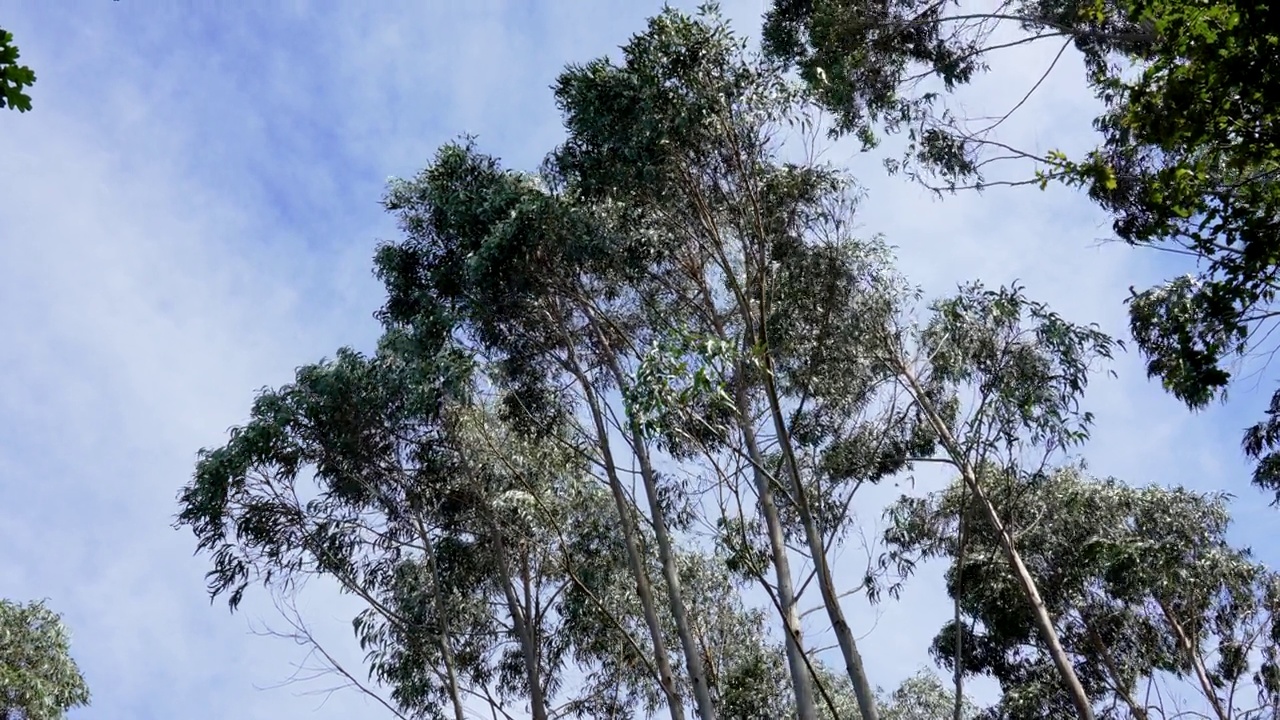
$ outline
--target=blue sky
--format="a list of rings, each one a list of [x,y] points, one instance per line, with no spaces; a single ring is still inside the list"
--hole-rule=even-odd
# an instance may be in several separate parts
[[[0,113],[0,507],[0,597],[49,600],[73,630],[73,649],[94,692],[94,706],[71,717],[172,718],[390,717],[355,693],[309,694],[325,682],[261,689],[287,679],[302,650],[250,632],[250,620],[272,621],[275,611],[251,596],[239,616],[209,604],[190,535],[171,529],[177,489],[189,478],[197,448],[220,444],[227,428],[244,420],[254,389],[287,382],[296,366],[330,355],[340,345],[371,346],[381,291],[370,272],[373,245],[395,231],[377,204],[387,178],[415,173],[442,143],[466,131],[514,167],[531,168],[562,134],[548,87],[563,65],[611,52],[661,6],[658,2],[278,3],[85,2],[69,7],[33,0],[0,0],[0,19],[38,75],[31,114]],[[1103,244],[1107,222],[1085,199],[1065,190],[1017,190],[934,200],[904,180],[884,177],[877,160],[840,146],[826,158],[850,163],[870,189],[861,222],[897,246],[907,275],[937,293],[973,277],[993,285],[1017,279],[1067,317],[1124,335],[1123,300],[1131,283],[1140,287],[1175,270],[1160,256]],[[1237,536],[1274,562],[1280,555],[1269,543],[1276,512],[1249,485],[1237,438],[1269,397],[1270,385],[1240,387],[1233,404],[1190,415],[1147,379],[1132,356],[1117,361],[1118,380],[1097,381],[1086,401],[1099,423],[1086,453],[1094,472],[1136,482],[1178,483],[1239,494]],[[874,681],[890,687],[925,662],[927,640],[947,612],[936,573],[925,573],[896,604],[852,609]],[[1093,104],[1070,59],[1005,128],[1005,139],[1043,148],[1085,148]],[[977,84],[962,100],[971,110],[1004,110],[1029,88],[1057,47],[1029,48],[996,59],[994,79]],[[348,632],[351,603],[318,586],[304,597],[307,618],[347,659],[358,659]],[[740,31],[755,35],[763,2],[748,0],[724,4]],[[860,511],[872,521],[887,488]]]

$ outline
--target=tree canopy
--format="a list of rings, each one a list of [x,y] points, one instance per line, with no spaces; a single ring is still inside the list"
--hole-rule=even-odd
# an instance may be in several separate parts
[[[1134,293],[1129,303],[1132,333],[1152,376],[1192,409],[1225,395],[1243,357],[1270,352],[1267,338],[1275,320],[1276,270],[1280,247],[1275,225],[1278,210],[1276,116],[1280,87],[1272,60],[1280,41],[1271,4],[1221,0],[1191,3],[1165,0],[1013,0],[964,7],[948,2],[835,0],[775,1],[766,19],[765,46],[771,55],[798,67],[819,100],[841,120],[836,129],[872,139],[876,129],[907,132],[910,150],[905,164],[934,187],[950,189],[1059,181],[1080,187],[1112,216],[1115,237],[1129,244],[1183,254],[1195,260],[1194,272]],[[1000,123],[955,116],[944,102],[946,93],[988,69],[985,59],[1002,48],[1054,39],[1081,52],[1088,84],[1102,104],[1094,123],[1100,143],[1080,158],[1057,151],[1041,154],[1004,145],[993,132]],[[1280,491],[1277,451],[1279,393],[1244,439],[1245,451],[1257,460],[1254,482],[1263,490]],[[1038,167],[1033,177],[991,177],[999,159],[1030,161]],[[917,81],[928,76],[942,81],[938,91],[922,91]]]
[[[1082,480],[1073,463],[1093,427],[1083,394],[1118,346],[1095,326],[1064,318],[1017,286],[992,288],[975,281],[931,299],[899,274],[885,241],[855,233],[860,187],[844,170],[792,151],[820,111],[811,92],[777,61],[752,50],[710,6],[693,16],[667,8],[612,57],[570,65],[552,88],[567,134],[536,169],[511,169],[469,137],[445,144],[416,177],[392,181],[383,200],[401,234],[378,248],[373,267],[386,289],[378,347],[302,366],[291,383],[262,391],[223,446],[204,450],[180,498],[180,521],[210,560],[209,591],[235,607],[252,587],[288,598],[313,577],[329,578],[364,605],[353,624],[376,696],[403,718],[464,717],[470,707],[537,718],[835,718],[1114,717],[1115,701],[1141,679],[1164,672],[1202,684],[1207,700],[1221,702],[1219,684],[1255,671],[1264,690],[1275,659],[1242,659],[1233,642],[1270,622],[1269,575],[1223,541],[1224,512],[1209,500]],[[883,649],[855,635],[851,593],[891,602],[921,557],[956,558],[950,582],[957,618],[934,645],[936,660],[954,671],[949,687],[929,672],[886,694],[872,684],[870,669]],[[852,575],[835,563],[863,529],[855,511],[861,488],[909,476],[922,464],[944,468],[956,481],[948,495],[904,497],[883,559]],[[912,117],[925,105],[903,103],[872,76],[860,118]],[[997,704],[981,711],[967,695],[966,678],[994,676],[1005,691]],[[1085,627],[1125,652],[1116,675],[1104,674]],[[940,63],[935,40],[921,35],[913,48]],[[1162,560],[1132,574],[1135,557],[1158,551]],[[1132,629],[1151,642],[1130,649],[1121,638]],[[1229,665],[1209,670],[1204,659],[1215,652]]]
[[[39,601],[23,604],[0,598],[0,717],[4,720],[62,720],[68,710],[89,705],[90,692],[76,663],[71,657],[69,635],[59,616]]]
[[[1025,557],[1041,581],[1042,597],[1054,616],[1061,638],[1102,717],[1131,718],[1167,717],[1177,711],[1165,698],[1173,696],[1170,683],[1189,685],[1215,718],[1270,717],[1280,705],[1280,577],[1226,540],[1229,518],[1223,497],[1158,486],[1130,487],[1114,479],[1097,479],[1070,467],[1021,479],[992,472],[983,477],[1003,514],[1013,519]],[[985,526],[973,520],[972,496],[960,484],[927,497],[905,498],[892,508],[886,561],[911,564],[930,557],[947,558],[947,589],[957,604],[957,617],[940,630],[931,649],[940,662],[967,674],[992,676],[1003,687],[998,716],[1010,718],[1074,717],[1073,709],[1062,701],[1052,667],[1045,662],[1033,620],[1015,601],[1016,588]]]

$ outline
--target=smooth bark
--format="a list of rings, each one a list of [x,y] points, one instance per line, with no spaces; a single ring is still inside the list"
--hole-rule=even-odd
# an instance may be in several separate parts
[[[651,585],[636,538],[636,530],[631,513],[632,505],[618,475],[603,413],[594,390],[594,386],[578,366],[572,352],[566,367],[581,386],[597,435],[596,441],[612,495],[614,499],[637,591],[653,645],[654,663],[658,670],[660,683],[666,696],[672,720],[684,720],[684,714],[657,613]]]
[[[529,688],[530,709],[532,720],[548,720],[548,714],[538,661],[539,655],[533,629],[529,624],[529,620],[517,594],[501,530],[497,528],[496,523],[492,522],[497,564],[501,576],[504,593],[515,632],[520,643],[526,678]]]
[[[879,720],[877,700],[866,673],[857,644],[839,601],[839,595],[835,588],[826,554],[826,547],[814,520],[806,491],[799,473],[790,436],[771,375],[772,370],[766,358],[766,388],[776,433],[784,454],[784,464],[789,476],[793,493],[804,529],[817,576],[821,596],[845,663],[847,674],[852,684],[861,715],[864,720]]]
[[[1032,612],[1034,621],[1081,720],[1095,720],[1092,705],[1067,654],[1062,646],[1055,627],[1034,580],[1016,548],[1012,535],[1005,526],[996,509],[979,483],[977,476],[955,437],[926,395],[914,373],[899,357],[895,356],[893,360],[904,381],[906,388],[920,407],[939,438],[952,463],[960,470],[963,480],[973,494],[984,517],[998,537],[999,543]]]
[[[670,540],[666,519],[660,504],[656,477],[638,418],[629,414],[629,421],[632,446],[638,462],[651,516],[667,589],[669,608],[672,614],[685,657],[689,680],[693,690],[695,704],[701,720],[714,720],[716,713],[707,683],[699,646],[690,628],[682,591],[678,565]],[[608,340],[593,319],[592,323],[616,382],[622,387],[625,377]]]

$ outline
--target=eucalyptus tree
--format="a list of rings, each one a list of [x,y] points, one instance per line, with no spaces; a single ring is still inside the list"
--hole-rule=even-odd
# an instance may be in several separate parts
[[[960,720],[976,720],[979,716],[979,709],[971,699],[962,695],[958,703],[944,683],[931,670],[923,669],[902,682],[899,687],[884,699],[885,709],[883,716],[888,720],[939,720],[950,717]]]
[[[1013,476],[1038,473],[1063,452],[1087,440],[1093,415],[1080,409],[1081,395],[1098,363],[1110,359],[1116,343],[1094,326],[1077,326],[1023,295],[1019,287],[987,290],[974,283],[955,296],[935,304],[935,316],[922,333],[920,347],[928,358],[928,377],[903,367],[906,388],[925,411],[939,435],[944,458],[959,474],[966,491],[972,494],[983,528],[993,533],[1061,680],[1082,719],[1093,715],[1079,680],[1058,639],[1051,608],[1046,607],[1037,588],[1036,573],[1022,560],[1015,532],[1008,527],[1013,516],[1001,513],[979,480],[986,467]],[[938,404],[929,385],[968,389],[974,396],[968,404],[958,403],[956,394]],[[950,422],[951,408],[961,411]]]
[[[623,66],[600,60],[566,72],[556,87],[569,138],[548,163],[565,189],[584,201],[618,208],[625,226],[640,226],[648,257],[647,270],[632,281],[649,330],[649,345],[633,343],[635,369],[623,395],[634,431],[680,463],[699,458],[717,490],[748,494],[745,517],[714,520],[757,520],[767,539],[767,557],[799,716],[807,719],[816,713],[811,667],[799,621],[799,593],[788,542],[795,535],[815,568],[818,589],[865,717],[876,718],[874,698],[830,569],[828,553],[841,534],[848,510],[821,493],[821,483],[848,487],[869,478],[814,474],[814,458],[859,429],[858,414],[889,381],[884,367],[844,361],[857,356],[856,329],[891,313],[899,293],[878,246],[855,243],[847,230],[854,189],[849,179],[831,167],[784,162],[781,139],[809,108],[775,66],[754,55],[713,14],[696,21],[668,12],[625,49]],[[797,421],[811,428],[803,444],[797,443],[793,430]]]
[[[531,641],[524,617],[516,629],[519,602],[509,603],[510,621],[504,638],[487,606],[497,589],[510,590],[510,561],[495,502],[503,487],[489,487],[469,469],[446,429],[451,420],[442,405],[466,387],[462,362],[428,365],[423,358],[402,355],[394,342],[388,337],[372,358],[344,349],[332,360],[300,368],[293,384],[260,393],[253,406],[249,423],[233,430],[226,446],[202,452],[193,481],[182,490],[179,523],[194,530],[201,550],[213,555],[208,587],[213,596],[225,595],[234,610],[251,582],[287,593],[309,576],[327,576],[364,600],[369,609],[356,622],[356,630],[373,657],[372,673],[389,679],[398,671],[393,633],[413,632],[420,642],[404,651],[431,658],[432,675],[399,684],[392,695],[402,707],[452,706],[455,717],[463,718],[462,677],[487,680],[495,671],[489,655],[505,640],[518,636],[521,646]],[[540,673],[520,677],[531,696],[544,688]],[[413,606],[417,588],[430,588],[435,604]],[[490,523],[491,532],[476,533],[476,524]],[[478,479],[474,490],[459,478]],[[533,711],[545,718],[545,707]]]
[[[939,190],[1063,182],[1080,188],[1112,217],[1115,236],[1126,243],[1181,254],[1197,261],[1193,272],[1132,293],[1129,303],[1131,331],[1152,375],[1189,408],[1198,409],[1225,395],[1241,361],[1256,351],[1264,356],[1277,311],[1275,306],[1280,249],[1275,220],[1280,203],[1276,133],[1280,80],[1272,61],[1278,39],[1274,4],[1222,0],[1188,3],[1177,0],[995,0],[983,3],[841,0],[775,0],[765,18],[765,47],[770,54],[796,67],[821,103],[836,115],[838,133],[855,133],[870,145],[880,129],[907,134],[907,156],[889,162]],[[1071,45],[1079,52],[1085,71],[1083,79],[1102,105],[1093,122],[1099,144],[1081,155],[1014,147],[1000,140],[996,129],[1025,104]],[[1003,49],[1040,42],[1059,46],[1043,75],[1014,106],[981,111],[979,118],[958,117],[947,105],[946,94],[988,70],[988,59]],[[1246,453],[1257,460],[1253,480],[1261,489],[1280,492],[1280,396],[1279,392],[1243,440]],[[1023,169],[1006,172],[1010,160]]]
[[[1035,568],[1044,602],[1099,717],[1148,719],[1175,717],[1171,691],[1190,686],[1198,691],[1200,715],[1217,719],[1273,717],[1280,703],[1280,578],[1226,539],[1229,520],[1225,497],[1157,486],[1133,488],[1114,480],[1091,478],[1074,466],[1040,473],[1014,476],[991,467],[980,479],[1017,537],[1028,566]],[[891,559],[908,563],[939,556],[948,563],[947,586],[957,605],[957,617],[941,629],[932,646],[935,657],[961,674],[991,676],[1005,691],[992,718],[1062,718],[1076,716],[1070,698],[1063,693],[1034,619],[1020,600],[1016,581],[1000,558],[999,540],[987,525],[976,521],[982,511],[962,483],[925,498],[904,498],[889,511],[892,522],[887,534]]]
[[[0,720],[61,720],[70,709],[89,706],[90,692],[77,664],[71,656],[69,635],[59,615],[40,602],[22,604],[0,598]]]
[[[370,674],[390,689],[394,706],[415,717],[436,717],[443,707],[461,719],[468,701],[500,705],[522,699],[534,718],[550,718],[554,699],[574,689],[564,687],[568,662],[591,664],[590,654],[572,653],[564,631],[574,617],[561,600],[575,573],[565,556],[575,528],[590,529],[582,519],[599,516],[602,497],[585,483],[581,458],[572,444],[540,441],[505,429],[488,402],[470,361],[457,347],[433,344],[423,336],[389,330],[372,357],[343,349],[334,360],[300,368],[294,383],[260,394],[247,424],[234,430],[226,446],[202,453],[194,479],[182,492],[179,523],[190,527],[213,560],[209,589],[236,607],[250,583],[285,593],[294,591],[310,576],[326,576],[364,601],[365,609],[354,621],[358,639],[369,654]]]
[[[772,255],[804,256],[802,224],[844,190],[835,173],[779,163],[769,137],[793,112],[795,95],[716,19],[694,20],[668,10],[625,47],[622,66],[602,59],[565,72],[556,87],[570,139],[549,158],[539,179],[500,171],[496,162],[466,146],[449,147],[413,184],[399,187],[389,204],[400,213],[409,240],[384,249],[379,263],[393,293],[387,314],[404,323],[435,303],[455,308],[470,334],[505,364],[517,403],[533,419],[545,407],[568,415],[549,389],[569,387],[589,420],[583,433],[591,437],[615,495],[626,536],[631,510],[619,479],[609,434],[619,434],[635,457],[662,563],[662,579],[700,716],[714,713],[696,640],[688,625],[670,533],[673,522],[661,498],[680,489],[657,472],[658,451],[678,462],[703,452],[718,453],[728,446],[745,453],[768,537],[799,716],[813,718],[815,709],[782,518],[774,495],[782,488],[800,489],[795,507],[820,568],[824,599],[860,687],[868,688],[826,566],[826,553],[796,468],[781,479],[761,444],[762,427],[790,444],[763,331],[780,313],[758,300],[773,294]],[[665,442],[676,428],[654,428],[652,383],[632,382],[663,359],[648,351],[676,336],[720,348],[737,380],[714,387],[693,444]],[[668,678],[649,580],[633,550],[633,573],[651,625],[659,671]],[[622,389],[628,411],[610,429],[607,390]]]
[[[203,453],[194,479],[183,491],[180,523],[191,527],[214,562],[209,589],[236,607],[251,583],[288,594],[312,576],[327,576],[365,603],[353,626],[368,657],[370,675],[390,691],[390,707],[407,717],[437,717],[447,708],[458,718],[478,701],[501,711],[512,703],[527,703],[531,717],[633,717],[636,711],[651,714],[664,700],[634,589],[617,561],[624,542],[603,487],[588,474],[586,454],[567,437],[536,437],[503,423],[468,358],[454,346],[433,346],[420,335],[390,330],[370,358],[345,349],[333,360],[301,368],[294,383],[260,394],[248,424],[234,430],[228,445]],[[682,576],[696,604],[688,616],[707,665],[738,684],[716,685],[720,703],[783,703],[761,683],[743,684],[748,665],[769,662],[759,617],[743,606],[731,582],[711,561],[689,551],[682,555]],[[677,634],[666,608],[658,617],[664,642]],[[651,548],[653,534],[642,531],[637,540]],[[646,569],[656,562],[645,549]]]
[[[535,173],[508,170],[468,139],[445,145],[417,177],[392,182],[384,202],[404,236],[379,248],[374,265],[388,292],[379,316],[387,331],[372,357],[344,349],[336,360],[302,368],[295,383],[260,395],[250,420],[225,447],[203,453],[180,516],[215,560],[210,589],[236,604],[250,583],[290,591],[306,575],[329,575],[368,604],[356,628],[395,704],[420,715],[474,693],[497,705],[522,698],[535,716],[619,717],[664,709],[676,720],[691,706],[699,717],[849,717],[875,720],[882,712],[841,598],[851,590],[876,591],[864,577],[851,588],[838,588],[831,558],[853,530],[857,490],[929,461],[953,465],[977,500],[1046,645],[1058,646],[1057,630],[1014,536],[978,478],[988,465],[1026,474],[1086,436],[1090,417],[1077,406],[1094,361],[1109,356],[1112,342],[1094,329],[1071,324],[1014,290],[967,286],[916,315],[921,295],[894,271],[887,246],[852,234],[858,187],[846,173],[790,151],[811,129],[816,110],[780,66],[752,52],[709,7],[695,18],[667,9],[623,47],[620,63],[605,58],[567,68],[554,87],[568,135]],[[801,625],[802,595],[815,585],[844,669],[828,671]],[[779,657],[760,614],[741,601],[743,579],[762,589],[781,628]],[[1060,647],[1054,657],[1066,685],[1080,684]],[[953,717],[967,709],[958,686]]]
[[[917,295],[893,270],[883,246],[851,236],[854,187],[839,171],[810,162],[799,165],[779,162],[779,142],[787,122],[803,122],[811,109],[773,65],[739,50],[714,63],[707,42],[687,44],[657,69],[635,62],[617,74],[598,64],[579,72],[586,85],[562,82],[558,89],[570,138],[554,160],[582,196],[627,205],[650,234],[664,234],[678,241],[667,267],[655,256],[656,299],[670,298],[659,317],[668,324],[678,317],[674,344],[663,334],[641,364],[636,383],[630,396],[632,413],[661,418],[673,399],[691,407],[681,438],[666,438],[666,446],[679,452],[682,439],[704,448],[724,442],[725,427],[736,423],[748,471],[756,477],[756,498],[776,570],[778,603],[785,616],[795,603],[783,578],[789,513],[804,543],[863,716],[876,717],[874,698],[832,579],[827,554],[848,519],[848,488],[901,472],[913,459],[942,459],[958,468],[981,500],[975,468],[997,459],[1009,468],[1037,463],[1086,438],[1091,417],[1077,406],[1095,361],[1109,359],[1114,343],[1094,328],[1073,325],[1013,289],[989,293],[974,285],[935,305],[928,326],[919,334],[901,323]],[[1056,644],[1052,623],[1037,599],[1034,577],[1021,565],[1012,535],[1001,532],[1007,557],[1050,645]],[[1079,684],[1059,652],[1058,668],[1068,686]],[[961,390],[972,391],[964,415],[955,413]],[[987,502],[986,521],[999,531],[1001,520]],[[664,102],[681,111],[665,119]]]
[[[613,346],[625,343],[635,325],[625,317],[625,299],[614,276],[627,271],[626,256],[606,253],[610,220],[545,191],[538,179],[502,170],[495,159],[479,154],[472,146],[457,144],[443,147],[433,164],[414,179],[394,184],[385,203],[399,218],[406,240],[380,248],[376,263],[390,294],[382,315],[388,324],[416,327],[447,316],[443,332],[464,334],[496,369],[507,417],[526,433],[545,436],[549,423],[564,422],[572,429],[574,442],[603,477],[613,499],[632,576],[645,619],[657,671],[673,718],[683,717],[677,677],[670,664],[651,572],[640,543],[641,521],[624,480],[625,469],[612,432],[620,433],[631,448],[643,447],[611,413],[606,393],[622,372]],[[659,504],[655,472],[648,465],[643,475],[668,594],[690,668],[701,668],[687,623],[667,520]],[[706,687],[695,680],[706,712],[711,712]],[[585,425],[574,411],[581,408]]]

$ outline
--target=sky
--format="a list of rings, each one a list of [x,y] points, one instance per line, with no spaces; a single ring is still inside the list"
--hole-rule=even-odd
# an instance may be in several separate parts
[[[255,390],[288,382],[295,367],[331,355],[339,346],[372,347],[382,293],[370,270],[374,245],[396,231],[378,204],[387,179],[421,169],[438,146],[466,132],[512,167],[532,169],[563,133],[548,87],[565,64],[612,53],[662,5],[654,1],[407,3],[81,1],[73,8],[35,0],[0,0],[0,20],[37,74],[32,113],[0,115],[0,598],[48,600],[72,629],[74,653],[94,693],[93,706],[71,718],[375,718],[391,716],[356,692],[321,693],[327,681],[286,683],[305,650],[255,631],[279,623],[271,606],[251,594],[238,615],[208,601],[192,536],[172,527],[178,489],[189,479],[198,449],[223,443],[228,428],[245,420]],[[989,191],[937,200],[902,178],[886,177],[877,159],[841,144],[826,159],[849,165],[869,189],[860,222],[896,246],[906,275],[935,294],[977,277],[992,286],[1017,280],[1063,315],[1126,337],[1123,302],[1129,289],[1184,270],[1162,256],[1106,243],[1107,221],[1085,198],[1067,189]],[[1145,378],[1139,358],[1125,354],[1113,365],[1119,378],[1094,382],[1085,403],[1098,417],[1093,440],[1084,451],[1093,472],[1137,483],[1165,483],[1236,493],[1236,538],[1275,564],[1274,512],[1251,486],[1237,440],[1271,395],[1268,381],[1238,388],[1231,403],[1192,415]],[[850,608],[873,681],[889,688],[929,660],[924,648],[948,612],[933,570],[917,577],[898,604]],[[1093,105],[1071,53],[1004,129],[1004,139],[1025,146],[1079,150],[1088,147]],[[1032,86],[1057,48],[1031,46],[994,59],[992,74],[959,99],[967,109],[1004,112]],[[359,662],[347,625],[355,606],[323,586],[303,595],[303,614],[341,657]],[[739,31],[755,36],[764,3],[745,0],[723,4]],[[885,488],[859,511],[871,521],[893,490]]]

